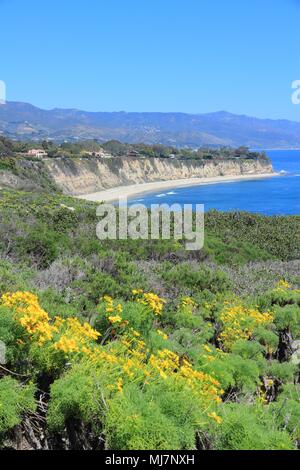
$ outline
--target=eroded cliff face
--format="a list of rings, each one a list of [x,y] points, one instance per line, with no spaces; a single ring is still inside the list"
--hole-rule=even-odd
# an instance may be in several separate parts
[[[68,158],[56,159],[48,159],[43,162],[57,185],[65,194],[74,195],[82,195],[118,186],[159,181],[173,180],[196,177],[232,176],[273,173],[271,162],[262,160],[221,160],[217,162],[201,162],[194,160],[184,160],[155,158],[115,157],[113,158],[92,158],[72,159]]]

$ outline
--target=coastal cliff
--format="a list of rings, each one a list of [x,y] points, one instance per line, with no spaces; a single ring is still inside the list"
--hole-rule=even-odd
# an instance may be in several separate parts
[[[211,178],[223,176],[231,177],[272,174],[273,170],[270,160],[266,158],[248,159],[221,159],[209,161],[198,159],[163,158],[139,157],[109,157],[105,158],[101,157],[77,158],[64,157],[43,159],[13,158],[3,160],[0,166],[0,188],[11,188],[29,191],[37,190],[42,191],[59,191],[67,195],[80,196],[116,187],[156,182],[188,179],[195,178]]]
[[[72,159],[68,158],[54,159],[48,159],[44,161],[48,171],[58,187],[66,194],[73,195],[82,195],[119,186],[180,179],[197,177],[198,178],[225,176],[254,175],[273,173],[273,169],[270,161],[261,159],[253,160],[223,160],[208,162],[193,160],[187,160],[156,158],[114,157],[116,158],[84,158]]]

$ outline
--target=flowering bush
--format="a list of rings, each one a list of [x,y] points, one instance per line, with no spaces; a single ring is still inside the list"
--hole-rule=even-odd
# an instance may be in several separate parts
[[[94,203],[53,193],[1,189],[0,194],[0,346],[5,349],[5,357],[0,356],[0,448],[11,448],[19,445],[14,436],[21,436],[21,445],[27,448],[84,449],[282,449],[300,447],[299,426],[299,344],[300,336],[299,217],[267,217],[244,213],[221,213],[214,211],[205,214],[205,247],[199,252],[185,251],[178,240],[98,240],[95,232],[96,208]]]
[[[278,341],[276,323],[282,328],[292,327],[297,331],[299,308],[296,304],[289,306],[269,305],[267,310],[222,296],[195,300],[189,296],[182,296],[174,307],[155,294],[139,290],[132,291],[133,299],[125,301],[106,295],[101,298],[92,324],[72,316],[49,315],[41,306],[37,295],[21,291],[3,294],[0,300],[0,332],[7,340],[9,358],[20,378],[25,371],[38,382],[41,374],[48,377],[50,388],[46,417],[49,433],[64,433],[73,419],[81,423],[95,436],[103,436],[106,448],[121,449],[193,449],[196,444],[196,438],[209,433],[212,446],[224,449],[268,448],[289,449],[294,447],[299,434],[290,425],[290,431],[284,430],[281,408],[276,417],[272,414],[277,408],[275,402],[281,386],[291,385],[296,371],[292,364],[279,363],[276,359]],[[35,403],[28,398],[33,392],[33,385],[26,387],[8,379],[0,379],[0,389],[12,388],[22,402],[21,409],[34,410]],[[5,420],[4,433],[22,420],[16,409],[12,408]],[[288,292],[293,296],[298,293],[282,282],[268,297]],[[297,410],[297,398],[289,404]]]
[[[259,312],[257,309],[247,308],[242,305],[235,305],[231,306],[226,306],[220,316],[220,320],[223,326],[223,330],[220,334],[219,339],[226,349],[230,350],[238,339],[250,339],[253,335],[255,328],[262,325],[265,326],[271,324],[273,320],[273,316],[269,312],[263,313]]]

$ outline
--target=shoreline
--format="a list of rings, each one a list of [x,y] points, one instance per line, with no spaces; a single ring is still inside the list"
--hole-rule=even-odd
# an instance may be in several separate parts
[[[281,175],[275,172],[273,173],[269,173],[253,175],[248,174],[246,175],[219,176],[213,177],[191,178],[173,180],[159,181],[123,186],[119,186],[87,194],[74,196],[77,198],[95,202],[112,202],[118,200],[119,197],[130,199],[134,196],[141,195],[167,189],[171,189],[210,184],[216,184],[224,182],[232,182],[249,180],[263,179]]]

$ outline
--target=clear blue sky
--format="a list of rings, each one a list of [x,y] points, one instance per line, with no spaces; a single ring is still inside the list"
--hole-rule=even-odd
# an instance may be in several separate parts
[[[11,101],[25,101],[44,108],[69,107],[95,111],[175,111],[198,113],[222,110],[261,117],[294,119],[300,121],[300,107],[291,103],[291,82],[300,78],[300,0],[56,0],[0,0],[0,80],[5,80],[7,87],[7,99]]]

